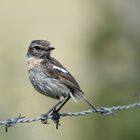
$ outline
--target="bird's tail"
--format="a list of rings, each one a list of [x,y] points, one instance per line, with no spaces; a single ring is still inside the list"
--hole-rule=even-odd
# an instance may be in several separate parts
[[[95,106],[88,100],[86,99],[84,95],[80,96],[81,99],[89,105],[97,112],[97,110]]]
[[[82,93],[78,91],[78,92],[75,93],[75,96],[73,96],[71,95],[75,102],[77,102],[76,98],[77,99],[81,99],[89,105],[97,112],[97,110],[95,106],[88,100],[86,98],[83,93]]]

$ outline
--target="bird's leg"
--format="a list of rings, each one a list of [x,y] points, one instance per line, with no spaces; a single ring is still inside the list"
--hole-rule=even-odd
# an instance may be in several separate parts
[[[59,100],[59,102],[52,107],[46,114],[45,112],[45,115],[49,115],[55,108],[56,110],[56,107],[60,105],[64,100],[65,98],[62,96]]]
[[[66,98],[66,99],[60,106],[56,111],[59,112],[61,109],[67,102],[70,98],[70,96]]]
[[[59,124],[60,126],[59,121],[60,117],[59,112],[66,103],[70,98],[70,96],[66,98],[66,101],[65,98],[62,96],[61,96],[58,103],[51,108],[48,112],[42,115],[43,116],[47,118],[50,113],[50,116],[53,116],[51,118],[56,124],[56,129],[58,129]],[[42,123],[46,124],[47,123],[47,119],[42,119],[42,121],[41,119]],[[59,106],[57,110],[56,107],[58,106]]]
[[[60,118],[59,112],[61,109],[66,103],[70,98],[70,96],[66,98],[66,100],[62,103],[58,109],[54,109],[52,113],[51,114],[52,118],[51,118],[54,122],[55,124],[56,122],[56,128],[57,130],[59,125],[60,126],[59,122]]]
[[[60,101],[52,107],[47,113],[41,115],[47,118],[46,119],[42,119],[41,122],[45,124],[47,123],[47,119],[49,114],[55,110],[56,110],[56,107],[60,105],[64,100],[66,98],[62,97],[58,100]]]

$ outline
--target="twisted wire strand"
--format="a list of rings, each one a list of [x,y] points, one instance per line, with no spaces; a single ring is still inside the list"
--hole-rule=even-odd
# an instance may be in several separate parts
[[[109,115],[114,113],[114,111],[121,110],[126,110],[131,109],[136,107],[140,107],[140,102],[136,102],[136,103],[125,105],[120,106],[104,107],[99,107],[97,108],[97,112],[94,110],[89,110],[78,112],[72,112],[60,113],[59,115],[63,117],[70,116],[80,116],[89,114],[94,113],[99,113],[103,115]],[[1,125],[5,125],[7,130],[8,127],[10,127],[18,123],[29,123],[38,121],[43,120],[53,119],[52,118],[52,116],[49,116],[41,115],[37,117],[29,119],[25,119],[25,117],[22,117],[20,114],[19,116],[15,118],[11,118],[5,121],[1,121],[0,124]]]

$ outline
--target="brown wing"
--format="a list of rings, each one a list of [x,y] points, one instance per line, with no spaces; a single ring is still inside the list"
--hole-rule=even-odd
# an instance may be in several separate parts
[[[66,86],[73,90],[80,91],[82,93],[83,93],[82,90],[81,90],[79,85],[75,79],[67,70],[67,69],[62,66],[62,64],[61,64],[55,59],[51,57],[49,61],[45,61],[44,64],[45,64],[47,68],[46,71],[48,75],[49,73],[49,76],[55,79],[58,79],[60,82],[61,83],[65,84]],[[65,70],[66,71],[68,72],[66,73],[65,73],[58,69],[54,69],[53,66],[55,66],[60,67],[60,68]]]
[[[43,62],[45,67],[44,67],[46,71],[46,74],[52,78],[59,80],[59,82],[65,85],[73,91],[73,94],[76,98],[77,96],[79,97],[88,104],[97,112],[96,108],[94,107],[90,101],[85,98],[84,94],[80,88],[79,85],[72,75],[61,65],[58,61],[53,58],[50,58],[50,60],[47,60]],[[58,69],[54,69],[53,66],[57,66],[58,68]],[[62,69],[64,70],[68,72],[63,72]],[[60,67],[61,69],[59,69]]]

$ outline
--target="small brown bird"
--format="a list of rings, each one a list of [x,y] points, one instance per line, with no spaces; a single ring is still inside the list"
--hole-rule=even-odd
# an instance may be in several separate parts
[[[91,106],[95,111],[97,111],[95,107],[93,106],[91,102],[86,99],[84,94],[82,90],[80,89],[79,85],[75,79],[69,72],[66,68],[65,68],[55,59],[50,55],[51,51],[55,49],[48,41],[44,40],[36,40],[32,41],[28,49],[27,56],[27,62],[28,68],[29,78],[32,84],[37,91],[46,96],[50,97],[54,99],[58,99],[59,101],[56,105],[47,112],[48,114],[52,112],[58,106],[57,111],[59,111],[67,101],[71,98],[75,101],[77,101],[77,99],[81,99]]]

